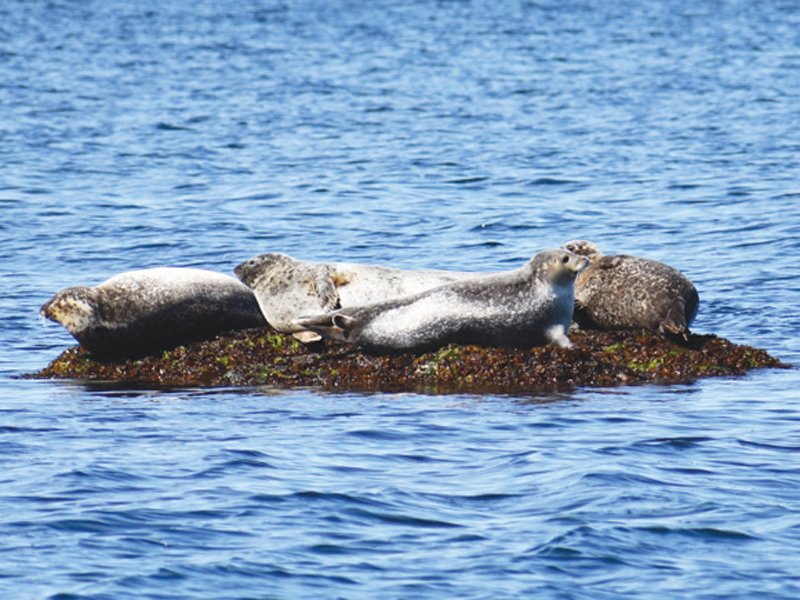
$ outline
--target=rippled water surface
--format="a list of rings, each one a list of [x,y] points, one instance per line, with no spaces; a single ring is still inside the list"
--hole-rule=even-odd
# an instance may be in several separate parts
[[[229,389],[127,390],[62,382],[20,380],[73,343],[65,330],[39,321],[37,308],[62,286],[97,283],[120,271],[156,265],[196,266],[228,272],[245,258],[277,250],[308,259],[336,259],[418,267],[488,270],[514,268],[538,250],[589,237],[607,250],[661,259],[683,270],[700,289],[701,307],[694,329],[765,348],[789,364],[800,364],[800,132],[800,7],[794,2],[397,1],[102,2],[9,0],[0,4],[0,533],[0,593],[15,598],[353,597],[788,598],[800,597],[800,376],[795,368],[680,385],[577,390],[566,395],[499,396],[321,393],[315,390]]]

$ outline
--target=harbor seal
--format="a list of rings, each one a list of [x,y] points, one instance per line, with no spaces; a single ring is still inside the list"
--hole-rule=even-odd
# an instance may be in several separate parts
[[[136,356],[176,346],[191,341],[210,338],[223,331],[265,326],[266,324],[251,290],[233,277],[206,270],[182,268],[154,268],[121,273],[94,287],[75,286],[61,290],[39,310],[41,315],[64,326],[83,347],[98,356]]]
[[[590,264],[578,277],[575,284],[575,322],[580,328],[608,330],[633,329],[645,329],[678,336],[688,341],[690,333],[689,327],[697,313],[699,302],[697,290],[688,278],[676,269],[658,261],[627,255],[603,255],[597,245],[585,240],[575,240],[564,244],[563,248],[589,259]]]
[[[307,342],[319,340],[320,336],[312,332],[299,330],[292,320],[299,316],[328,312],[341,308],[374,303],[392,298],[415,294],[442,284],[479,275],[475,273],[438,270],[405,270],[379,266],[340,262],[309,262],[298,260],[282,253],[267,253],[252,258],[235,267],[234,273],[243,283],[252,288],[266,321],[277,330],[284,333],[292,333],[302,341]]]
[[[588,263],[588,259],[560,249],[540,252],[519,269],[503,273],[496,273],[445,284],[417,294],[358,307],[345,308],[322,315],[299,317],[295,321],[297,327],[312,330],[328,338],[358,345],[372,352],[395,352],[428,350],[452,343],[510,347],[528,347],[550,343],[565,347],[572,346],[566,334],[571,322],[574,302],[574,283],[576,275]]]

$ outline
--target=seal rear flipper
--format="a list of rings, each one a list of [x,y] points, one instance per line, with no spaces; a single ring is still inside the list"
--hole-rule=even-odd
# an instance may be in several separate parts
[[[670,305],[665,317],[659,325],[659,330],[663,333],[671,334],[681,337],[688,342],[690,332],[686,321],[685,306],[683,300],[677,300]]]
[[[298,331],[291,334],[293,338],[304,344],[309,344],[317,342],[322,340],[322,336],[315,332],[308,330]]]
[[[309,330],[317,333],[326,338],[342,341],[348,341],[349,336],[355,322],[355,319],[346,315],[338,313],[328,313],[320,315],[304,317],[298,317],[291,322],[292,327],[296,327],[300,330]]]

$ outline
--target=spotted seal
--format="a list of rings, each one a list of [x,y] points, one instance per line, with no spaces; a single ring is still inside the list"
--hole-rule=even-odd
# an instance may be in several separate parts
[[[591,264],[578,276],[575,286],[575,322],[580,328],[609,330],[632,329],[646,329],[682,337],[687,341],[690,334],[689,327],[697,313],[699,302],[697,290],[688,278],[676,269],[658,261],[627,255],[603,255],[597,245],[585,240],[573,240],[562,246],[567,250],[588,258]]]
[[[296,318],[297,326],[315,331],[328,338],[355,344],[375,352],[423,351],[452,343],[510,347],[528,347],[550,343],[565,347],[572,346],[566,334],[571,321],[574,301],[574,283],[577,273],[588,263],[588,259],[560,249],[541,251],[519,269],[452,282],[417,294],[358,307],[346,308],[320,315]]]
[[[121,273],[94,287],[75,286],[61,290],[39,310],[41,315],[64,326],[83,347],[98,356],[136,356],[176,346],[190,341],[210,338],[223,331],[266,326],[252,291],[233,277],[206,270],[183,268],[152,268]]]
[[[278,331],[286,333],[293,333],[300,339],[307,342],[321,339],[319,335],[308,331],[299,331],[293,321],[297,316],[329,312],[340,308],[367,304],[417,293],[453,281],[469,278],[478,274],[464,272],[437,270],[405,270],[380,266],[341,262],[309,262],[299,260],[282,253],[267,253],[252,258],[235,267],[234,272],[239,279],[253,290],[266,321]]]

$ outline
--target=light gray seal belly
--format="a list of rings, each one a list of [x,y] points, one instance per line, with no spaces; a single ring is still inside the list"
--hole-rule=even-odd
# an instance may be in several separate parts
[[[98,356],[136,356],[172,347],[192,341],[211,338],[224,331],[265,326],[265,322],[252,291],[234,278],[223,274],[199,269],[177,268],[155,268],[126,272],[113,277],[95,287],[74,286],[60,291],[41,307],[40,315],[63,325],[83,347]]]
[[[295,320],[296,327],[309,329],[329,338],[358,345],[374,352],[424,351],[452,343],[508,347],[528,347],[552,343],[565,347],[571,346],[566,334],[572,320],[575,276],[589,262],[583,257],[559,249],[540,252],[520,268],[509,272],[475,276],[465,280],[447,283],[417,294],[358,307],[345,308],[325,314],[301,317]]]
[[[699,304],[699,296],[695,287],[688,278],[675,268],[657,261],[628,255],[603,255],[595,243],[584,240],[575,240],[564,244],[563,248],[589,258],[590,264],[577,278],[575,286],[575,322],[580,328],[608,330],[645,329],[678,336],[688,340],[690,333],[689,327],[696,316]]]
[[[476,273],[440,270],[405,270],[380,266],[341,262],[310,262],[298,260],[282,253],[270,253],[255,257],[237,266],[233,271],[241,281],[252,288],[266,321],[277,330],[286,333],[296,333],[300,331],[293,321],[299,316],[331,311],[341,308],[367,304],[418,293],[445,283],[475,277]],[[319,339],[318,334],[298,336],[305,341]]]

